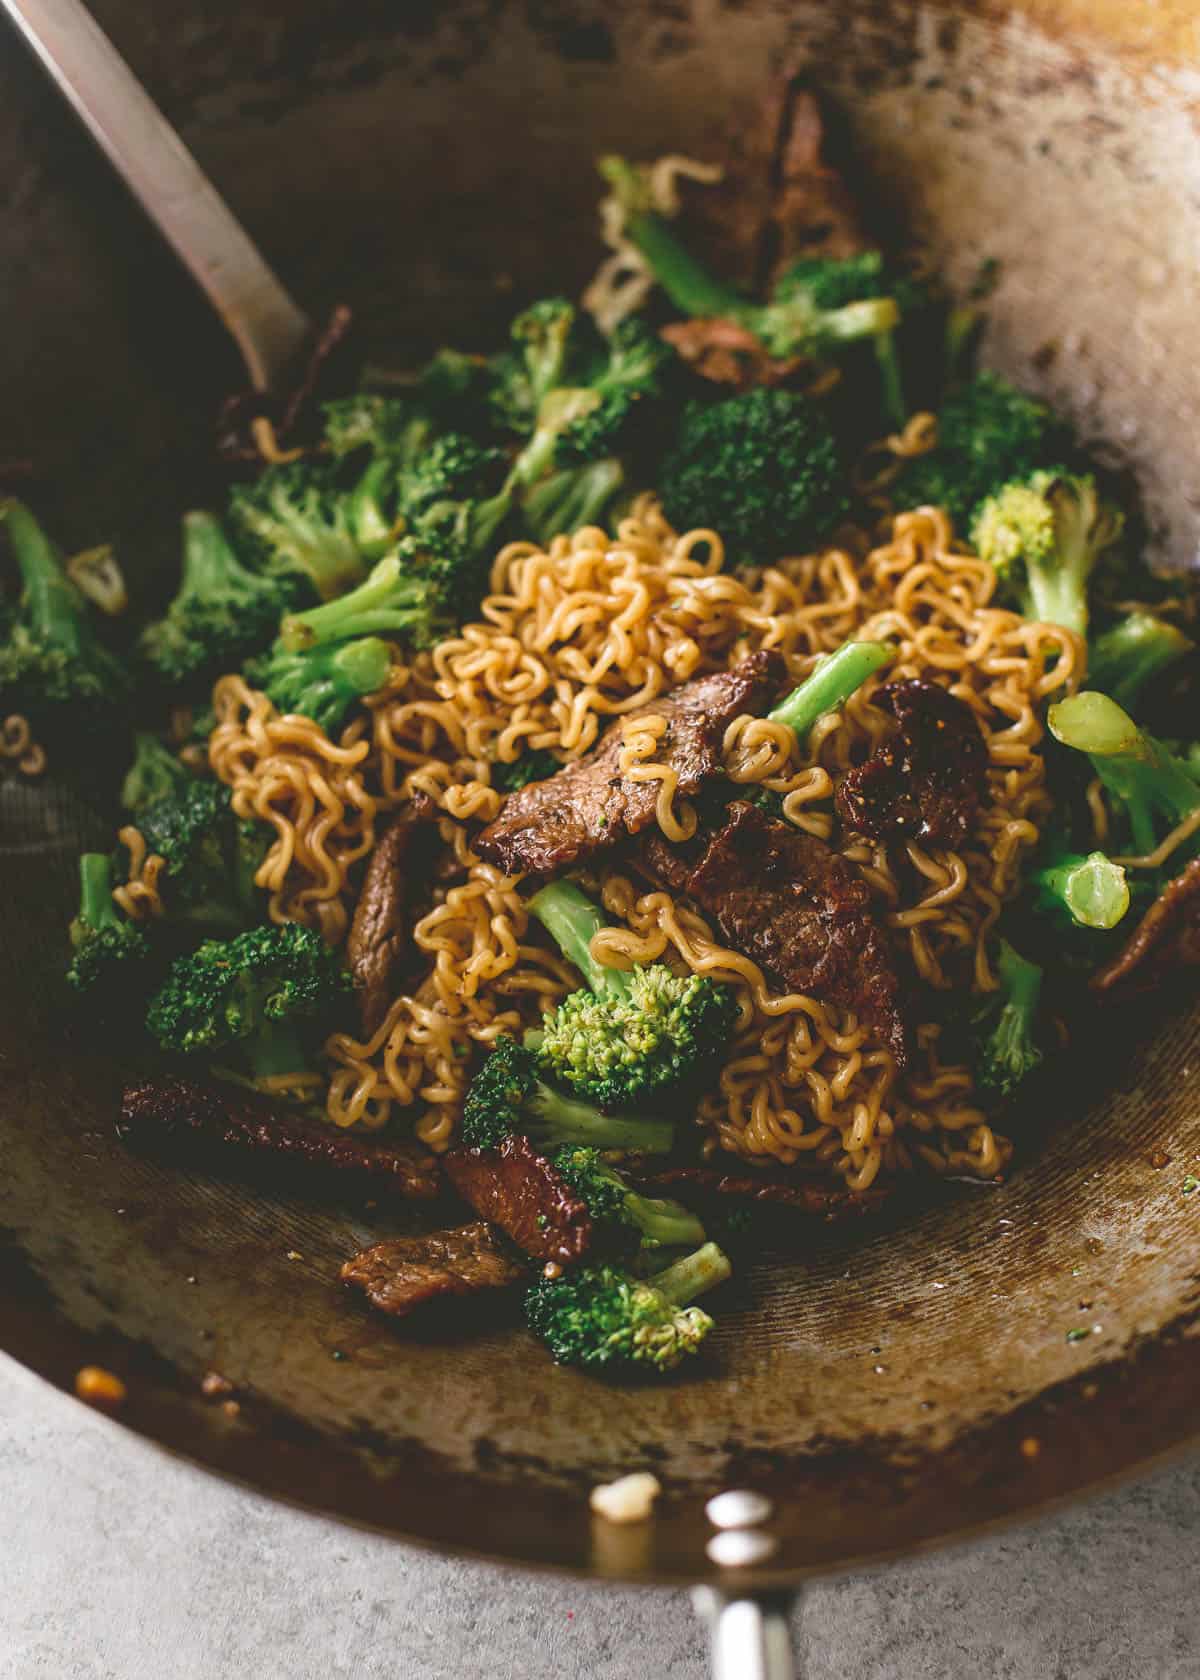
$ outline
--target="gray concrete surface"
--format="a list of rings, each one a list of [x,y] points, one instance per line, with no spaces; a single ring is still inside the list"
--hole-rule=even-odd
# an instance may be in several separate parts
[[[0,1359],[0,1680],[477,1680],[691,1680],[706,1673],[706,1652],[685,1594],[590,1589],[437,1559],[277,1507],[174,1462]],[[1200,1674],[1200,1463],[1198,1458],[1028,1529],[875,1573],[816,1584],[797,1615],[797,1641],[804,1680],[1180,1680]]]

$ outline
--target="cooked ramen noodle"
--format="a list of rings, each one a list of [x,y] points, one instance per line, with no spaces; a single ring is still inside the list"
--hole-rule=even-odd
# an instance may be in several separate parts
[[[777,986],[694,908],[636,878],[620,860],[596,859],[584,877],[614,922],[593,941],[593,955],[618,968],[659,960],[733,985],[739,1010],[730,1053],[695,1115],[704,1154],[773,1160],[837,1177],[856,1190],[921,1163],[940,1172],[992,1177],[1011,1152],[976,1100],[969,1070],[942,1053],[936,997],[958,989],[993,990],[987,940],[1050,811],[1040,750],[1046,699],[1075,687],[1084,654],[1075,634],[994,605],[995,572],[954,539],[945,515],[931,508],[889,517],[875,538],[847,529],[835,545],[754,571],[726,572],[721,537],[712,530],[674,531],[650,494],[611,533],[590,527],[546,546],[514,541],[498,553],[478,616],[435,648],[394,664],[387,684],[334,742],[307,718],[283,716],[239,675],[218,682],[209,758],[240,816],[270,823],[275,838],[257,876],[275,921],[296,920],[344,941],[367,859],[388,815],[422,796],[436,806],[439,849],[428,900],[413,929],[420,967],[369,1038],[338,1032],[326,1042],[325,1113],[335,1126],[408,1129],[439,1152],[453,1142],[476,1048],[533,1026],[576,982],[525,907],[520,881],[472,854],[472,834],[503,808],[492,768],[539,748],[565,763],[584,755],[613,720],[620,720],[622,775],[656,783],[655,823],[670,842],[695,831],[696,809],[678,794],[676,771],[655,756],[666,724],[655,701],[691,677],[728,668],[759,648],[778,651],[794,683],[848,638],[891,641],[897,653],[886,679],[937,677],[972,711],[987,746],[987,794],[969,840],[958,853],[844,834],[833,807],[834,780],[887,738],[891,720],[871,699],[881,676],[817,723],[803,749],[792,729],[763,717],[737,716],[724,731],[723,762],[730,782],[779,795],[785,820],[838,848],[857,867],[931,998],[906,1071],[852,1012]],[[132,914],[154,913],[154,864],[133,841],[133,874],[121,900]]]

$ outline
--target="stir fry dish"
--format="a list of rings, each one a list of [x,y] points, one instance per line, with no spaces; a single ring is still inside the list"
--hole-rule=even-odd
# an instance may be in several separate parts
[[[110,651],[111,559],[66,560],[26,500],[0,503],[13,566],[0,659],[5,754],[29,774],[66,765],[100,737],[128,742],[113,850],[84,855],[67,960],[68,987],[138,1069],[119,1118],[128,1145],[197,1153],[373,1202],[456,1210],[346,1259],[343,1282],[398,1319],[450,1298],[524,1290],[526,1323],[555,1360],[595,1371],[665,1373],[702,1349],[739,1215],[765,1201],[796,1220],[869,1214],[899,1188],[937,1177],[1002,1182],[1049,1064],[1069,1055],[1079,1022],[1200,964],[1200,685],[1188,581],[1152,575],[1129,491],[1042,401],[972,364],[979,304],[960,304],[859,237],[833,170],[821,176],[834,206],[818,239],[785,238],[763,293],[754,297],[719,274],[688,215],[718,171],[674,157],[649,164],[602,158],[604,262],[583,297],[527,301],[499,349],[441,350],[413,374],[380,376],[318,410],[308,441],[243,467],[222,510],[186,512],[176,594],[125,659]]]

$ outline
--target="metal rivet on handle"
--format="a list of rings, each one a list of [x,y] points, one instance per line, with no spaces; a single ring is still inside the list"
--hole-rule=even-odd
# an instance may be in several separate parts
[[[706,1553],[711,1562],[722,1568],[744,1568],[764,1561],[778,1550],[778,1542],[774,1537],[759,1530],[725,1530],[714,1535],[707,1543]]]
[[[721,1529],[741,1529],[754,1527],[767,1521],[773,1513],[772,1502],[761,1493],[749,1490],[729,1490],[710,1499],[705,1508],[708,1521],[715,1527]]]

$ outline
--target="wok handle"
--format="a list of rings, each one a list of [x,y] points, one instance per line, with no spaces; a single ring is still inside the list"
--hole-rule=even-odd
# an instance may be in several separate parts
[[[789,1619],[792,1597],[786,1593],[754,1595],[703,1587],[694,1592],[695,1607],[709,1625],[711,1644],[711,1669],[713,1680],[797,1680]]]
[[[206,295],[237,343],[254,389],[265,390],[288,363],[310,331],[307,320],[175,132],[80,0],[0,0],[28,44]]]

